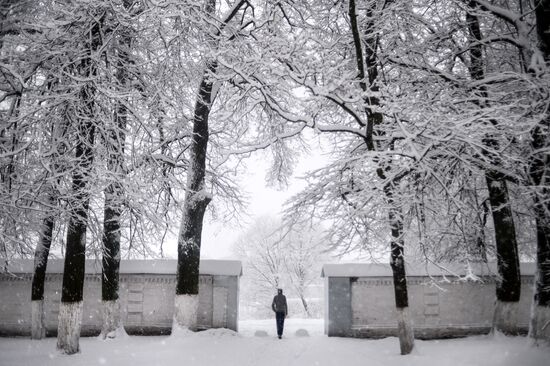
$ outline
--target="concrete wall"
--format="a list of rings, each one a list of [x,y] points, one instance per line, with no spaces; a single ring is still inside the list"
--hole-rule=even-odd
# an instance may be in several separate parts
[[[175,292],[175,275],[161,274],[120,274],[120,300],[122,321],[127,332],[131,334],[167,334],[171,332]],[[238,276],[201,275],[199,281],[199,307],[198,324],[200,328],[221,327],[237,330],[238,312],[238,298],[239,280]],[[30,300],[32,276],[30,274],[12,275],[0,274],[0,335],[30,335],[30,315],[31,305]],[[95,274],[85,276],[84,293],[84,310],[82,320],[82,336],[99,334],[102,320],[101,309],[101,285],[100,276]],[[61,293],[62,274],[47,274],[45,285],[45,307],[47,330],[47,335],[53,336],[57,331],[57,322]],[[214,318],[219,321],[213,324]]]
[[[416,338],[442,338],[490,332],[495,300],[495,280],[491,277],[482,277],[481,282],[465,281],[454,281],[450,282],[442,277],[408,277],[409,304]],[[397,334],[393,280],[389,277],[382,276],[378,277],[327,277],[328,295],[328,325],[325,330],[329,336],[376,337],[394,336]],[[527,332],[533,292],[533,276],[522,276],[522,288],[520,304],[519,324],[522,332]]]

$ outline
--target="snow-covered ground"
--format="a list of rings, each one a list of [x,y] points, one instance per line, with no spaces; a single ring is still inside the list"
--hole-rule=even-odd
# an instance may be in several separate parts
[[[133,336],[118,340],[102,341],[95,338],[81,338],[81,354],[69,356],[58,354],[55,349],[56,339],[50,338],[40,341],[33,341],[22,338],[0,338],[0,366],[64,366],[105,365],[128,366],[152,366],[193,365],[208,366],[215,365],[232,366],[283,366],[292,365],[309,366],[326,365],[349,366],[355,365],[382,366],[478,366],[550,366],[550,348],[543,347],[535,348],[529,346],[526,337],[480,336],[450,340],[428,341],[416,341],[416,348],[413,354],[406,356],[399,355],[399,346],[396,337],[377,340],[351,339],[327,337],[323,335],[323,323],[319,320],[286,319],[284,338],[280,340],[275,337],[275,320],[241,321],[239,334],[226,330],[216,330],[172,336],[144,337]],[[305,328],[310,336],[299,336]]]

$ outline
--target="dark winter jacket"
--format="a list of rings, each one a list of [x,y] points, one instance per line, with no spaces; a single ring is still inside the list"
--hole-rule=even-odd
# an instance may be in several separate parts
[[[278,294],[273,298],[272,307],[273,311],[276,312],[281,312],[285,314],[286,317],[288,311],[286,297],[282,294],[282,290],[279,290]]]

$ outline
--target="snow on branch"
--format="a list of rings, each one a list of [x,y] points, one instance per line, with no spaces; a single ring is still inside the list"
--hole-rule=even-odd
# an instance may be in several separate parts
[[[509,23],[515,27],[518,33],[517,45],[525,49],[530,49],[531,45],[530,46],[529,35],[530,31],[529,27],[525,21],[523,20],[525,15],[520,13],[516,13],[512,11],[492,4],[484,0],[473,0],[484,10],[491,12],[492,14]]]

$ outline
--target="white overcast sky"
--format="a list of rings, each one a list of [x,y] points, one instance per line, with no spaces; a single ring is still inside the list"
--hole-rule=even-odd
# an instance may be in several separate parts
[[[234,223],[225,226],[205,219],[201,249],[201,257],[206,258],[219,259],[232,257],[231,246],[240,234],[246,230],[247,225],[253,222],[256,217],[268,214],[276,215],[280,213],[286,200],[304,188],[305,182],[300,178],[309,170],[320,168],[325,164],[327,159],[315,138],[309,138],[310,152],[301,155],[287,188],[279,190],[268,186],[265,179],[268,166],[263,160],[267,153],[256,153],[247,164],[250,169],[246,179],[242,179],[244,188],[249,194],[249,205],[247,211],[250,217],[239,225]]]

